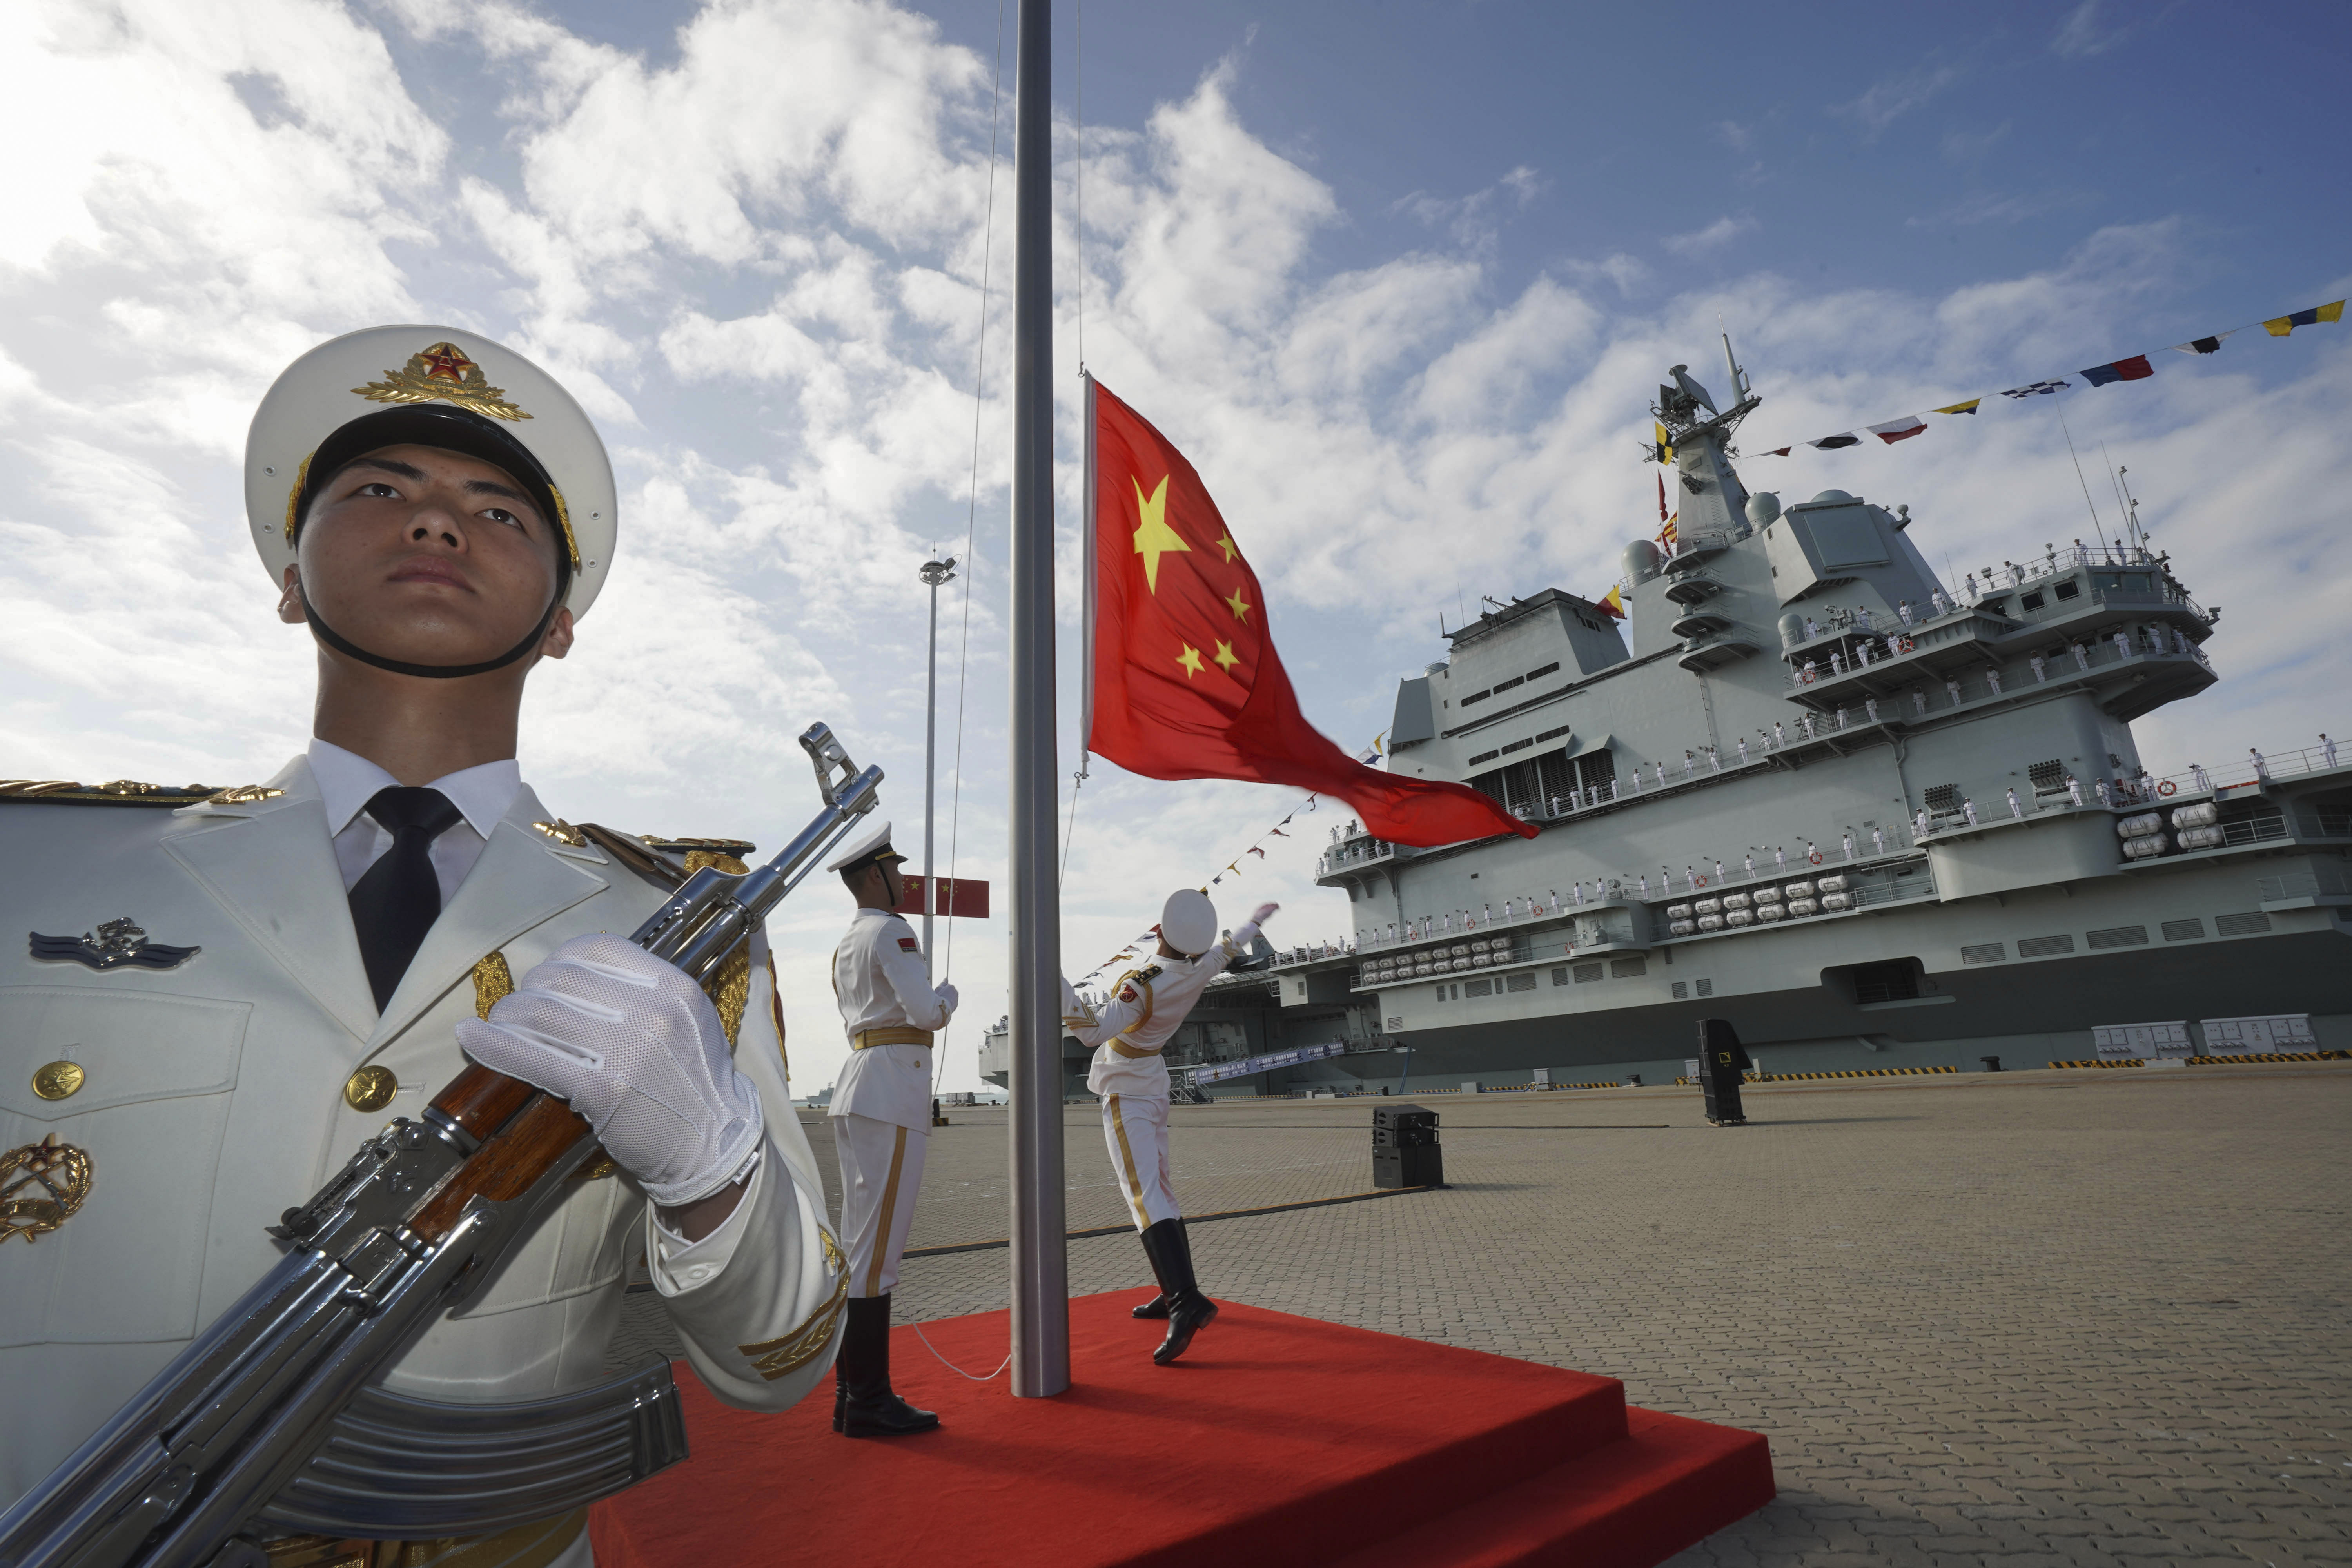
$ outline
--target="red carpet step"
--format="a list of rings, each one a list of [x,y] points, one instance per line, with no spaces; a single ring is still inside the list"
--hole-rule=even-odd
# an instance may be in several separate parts
[[[1053,1400],[1013,1400],[1003,1382],[971,1384],[941,1368],[906,1325],[893,1331],[894,1381],[909,1401],[941,1414],[943,1431],[898,1440],[848,1441],[830,1432],[830,1386],[780,1416],[727,1410],[681,1371],[692,1459],[593,1510],[591,1526],[600,1568],[701,1568],[707,1564],[824,1563],[828,1568],[938,1561],[970,1568],[996,1564],[1468,1564],[1575,1563],[1580,1568],[1637,1568],[1656,1563],[1766,1503],[1775,1491],[1762,1436],[1626,1406],[1618,1381],[1230,1303],[1174,1367],[1150,1363],[1159,1327],[1127,1316],[1138,1291],[1071,1301],[1073,1388]],[[993,1311],[923,1326],[939,1352],[974,1372],[992,1369],[1005,1352],[1007,1314]]]

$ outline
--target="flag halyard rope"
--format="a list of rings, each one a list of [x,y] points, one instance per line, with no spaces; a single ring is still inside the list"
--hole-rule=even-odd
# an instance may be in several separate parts
[[[967,526],[958,661],[956,731],[950,792],[950,845],[948,886],[954,887],[960,843],[960,811],[966,699],[968,689],[970,615],[976,566],[977,470],[980,459],[982,417],[984,407],[985,346],[992,257],[993,186],[998,159],[1004,3],[999,0],[995,59],[992,79],[991,132],[983,223],[983,262],[980,304],[980,325],[975,345],[974,416],[969,486]],[[943,981],[951,977],[955,926],[951,918],[947,926],[940,972]],[[944,1048],[935,1052],[934,1097],[939,1093],[947,1055]],[[937,888],[926,888],[925,896],[936,904]]]

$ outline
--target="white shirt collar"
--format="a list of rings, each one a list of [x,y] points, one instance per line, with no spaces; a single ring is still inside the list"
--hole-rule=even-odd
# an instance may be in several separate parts
[[[350,751],[316,738],[310,741],[308,757],[326,816],[331,837],[341,834],[380,789],[399,784],[399,781],[374,763]],[[486,841],[511,807],[521,784],[518,761],[504,759],[461,770],[435,780],[427,786],[440,791],[457,807],[470,827]]]

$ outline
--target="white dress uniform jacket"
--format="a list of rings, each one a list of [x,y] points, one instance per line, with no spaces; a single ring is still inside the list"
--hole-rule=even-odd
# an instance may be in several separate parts
[[[86,1201],[55,1230],[0,1255],[1,1506],[37,1482],[279,1257],[265,1227],[312,1193],[394,1115],[413,1116],[465,1066],[452,1026],[478,1011],[478,965],[495,953],[517,979],[568,938],[598,931],[630,932],[667,892],[599,850],[534,827],[553,818],[518,777],[503,815],[451,828],[482,841],[381,1016],[353,934],[340,851],[366,818],[331,824],[310,761],[299,758],[270,782],[268,797],[164,807],[0,799],[0,931],[77,937],[127,915],[155,942],[201,950],[169,969],[35,959],[20,934],[0,962],[0,1152],[55,1137],[87,1152],[92,1172]],[[728,1404],[776,1410],[796,1402],[827,1369],[842,1287],[837,1250],[822,1220],[822,1187],[788,1094],[772,962],[755,948],[736,1058],[766,1102],[768,1138],[748,1194],[719,1233],[689,1247],[660,1227],[625,1173],[584,1181],[518,1249],[483,1296],[435,1325],[389,1372],[388,1386],[440,1400],[519,1401],[599,1381],[630,1262],[642,1246],[696,1373]],[[363,1112],[345,1099],[361,1067],[386,1068],[398,1081],[389,1102]],[[60,1060],[80,1068],[79,1088],[52,1100],[61,1075],[39,1070]],[[585,1561],[584,1537],[562,1560]]]
[[[1257,928],[1247,923],[1202,953],[1190,960],[1161,958],[1119,977],[1108,1004],[1098,1010],[1087,1006],[1065,978],[1063,984],[1064,1025],[1081,1043],[1097,1047],[1087,1078],[1089,1091],[1101,1095],[1168,1099],[1171,1081],[1160,1053],[1210,982],[1245,953]]]
[[[854,1048],[861,1033],[891,1029],[933,1032],[945,1026],[953,1010],[929,982],[919,941],[907,921],[888,911],[861,907],[834,956],[834,984],[845,1028]],[[927,1046],[899,1042],[852,1049],[837,1079],[829,1110],[833,1117],[856,1115],[928,1134],[931,1122],[932,1050]]]

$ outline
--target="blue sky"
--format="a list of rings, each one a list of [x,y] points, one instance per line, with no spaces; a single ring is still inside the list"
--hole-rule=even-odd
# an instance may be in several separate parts
[[[1256,135],[1329,184],[1347,216],[1317,247],[1328,267],[1362,266],[1426,243],[1438,205],[1460,202],[1523,167],[1537,175],[1537,196],[1493,217],[1499,290],[1540,272],[1629,254],[1655,269],[1639,295],[1668,294],[1770,262],[1832,287],[1906,286],[1930,293],[2044,267],[2092,228],[2179,214],[2198,231],[2204,255],[2140,321],[2167,342],[2298,300],[2339,274],[2352,225],[2342,160],[2352,17],[2334,5],[2117,4],[1937,6],[1689,5],[1670,31],[1652,8],[1505,3],[1258,4],[1195,0],[1181,5],[1057,6],[1057,104],[1070,115],[1080,66],[1089,123],[1129,128],[1223,62],[1234,63],[1233,104]],[[673,47],[674,15],[659,5],[558,6],[585,34],[660,56]],[[992,58],[999,9],[988,4],[916,6],[956,43]],[[1726,217],[1756,225],[1735,244],[1665,248]]]
[[[997,6],[747,0],[704,7],[425,0],[44,1],[0,9],[0,50],[23,62],[0,124],[17,157],[0,254],[0,728],[12,775],[245,780],[268,774],[304,733],[310,657],[246,545],[237,473],[245,421],[278,367],[333,332],[397,320],[466,325],[514,343],[567,379],[601,424],[623,486],[621,561],[572,659],[535,678],[522,763],[550,805],[575,821],[779,840],[805,811],[793,733],[823,717],[891,773],[889,809],[911,827],[920,793],[922,558],[976,521],[976,567],[946,598],[949,691],[971,588],[961,872],[1003,876],[1005,164],[985,231]],[[1188,450],[1269,589],[1271,625],[1312,719],[1351,747],[1385,727],[1395,679],[1443,653],[1435,618],[1486,593],[1606,592],[1623,542],[1655,527],[1646,402],[1673,362],[1719,385],[1718,312],[1767,402],[1743,431],[1753,452],[2064,372],[2347,294],[2346,13],[2329,6],[1704,7],[1668,35],[1652,7],[1203,4],[1092,6],[1085,19],[1085,346],[1093,369]],[[2143,752],[2161,765],[2346,729],[2339,613],[2352,588],[2340,538],[2352,342],[2333,326],[2162,360],[2155,380],[2067,395],[2075,441],[2130,465],[2149,525],[2222,622],[2216,691],[2141,723]],[[2091,531],[2052,408],[1995,401],[1981,416],[1895,447],[1742,460],[1751,488],[1909,502],[1931,559],[1996,560]],[[1065,896],[1066,967],[1080,973],[1296,804],[1264,786],[1154,784],[1102,769],[1083,797]],[[1058,16],[1057,257],[1066,674],[1076,670],[1076,15]],[[843,911],[810,896],[780,922],[803,1088],[831,1075],[823,963]],[[1343,934],[1347,906],[1307,880],[1322,814],[1246,879],[1236,903],[1281,898],[1286,940]],[[1002,1011],[1002,929],[961,930],[949,1083],[967,1082],[978,1028]],[[973,382],[984,251],[993,300],[973,506]],[[1076,681],[1067,682],[1063,756],[1076,766]]]

